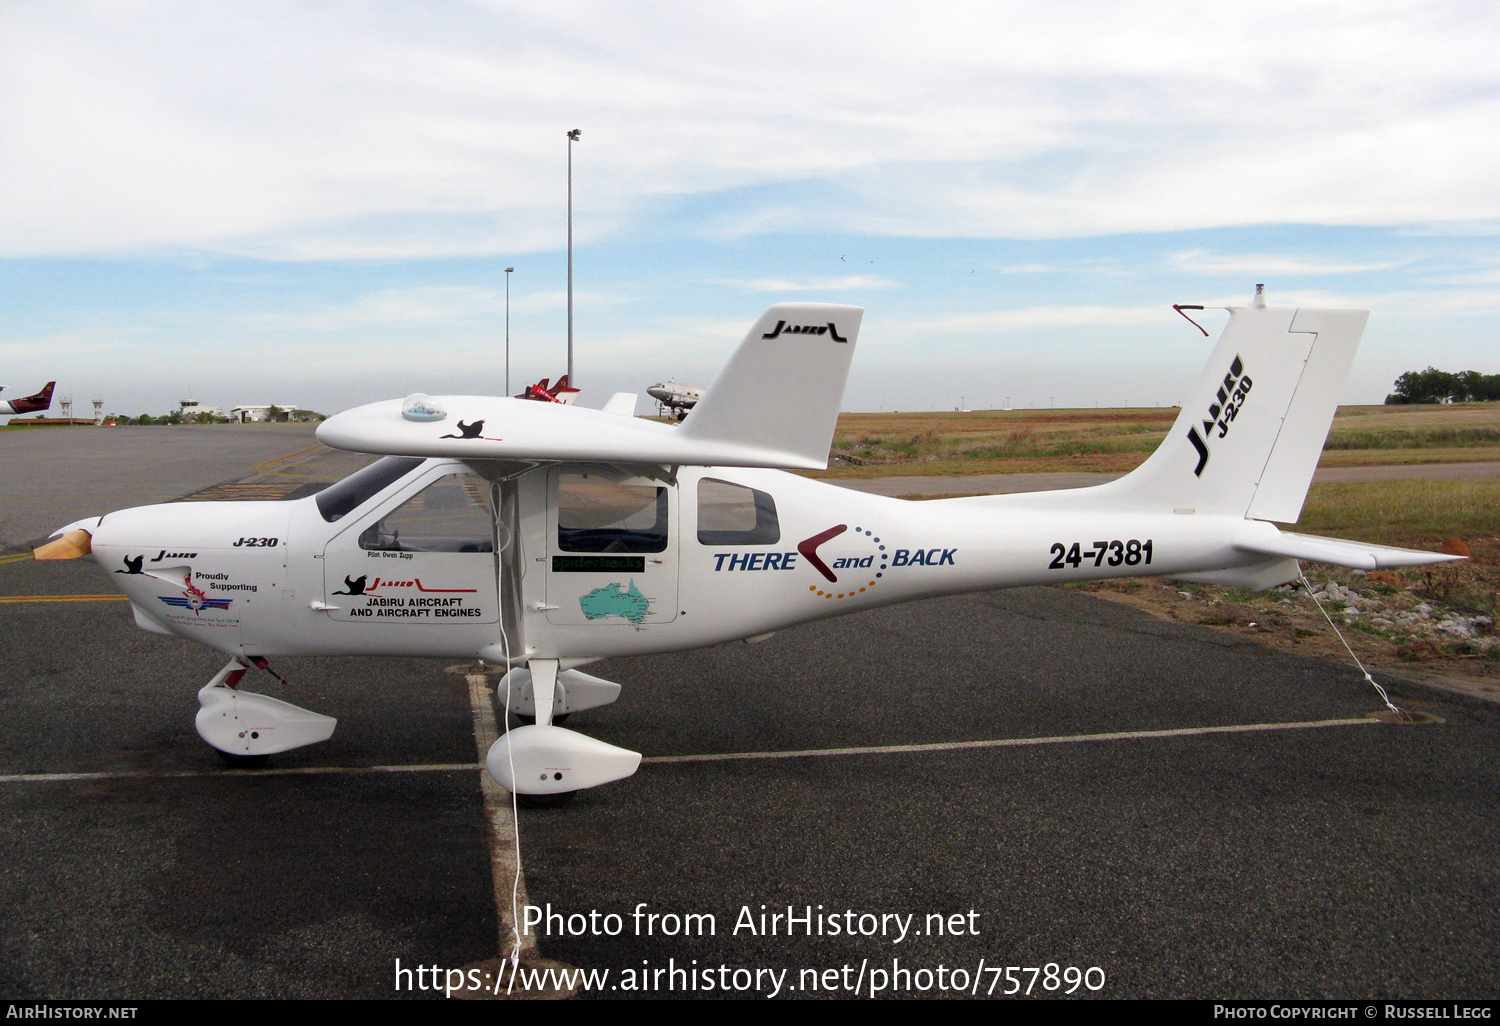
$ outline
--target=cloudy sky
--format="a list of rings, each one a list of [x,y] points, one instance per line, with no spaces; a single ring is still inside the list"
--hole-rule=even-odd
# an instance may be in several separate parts
[[[327,412],[409,392],[497,392],[502,386],[506,266],[512,275],[513,386],[564,368],[567,128],[583,129],[574,153],[577,362],[586,404],[672,376],[705,385],[762,308],[785,299],[850,302],[867,308],[846,409],[1174,404],[1196,377],[1210,344],[1169,309],[1172,302],[1241,303],[1264,281],[1273,302],[1369,306],[1373,313],[1345,400],[1378,403],[1400,371],[1427,366],[1500,372],[1500,8],[1488,3],[981,3],[977,4],[368,2],[0,3],[0,381],[9,399],[54,378],[81,403],[99,395],[109,410],[162,412],[189,395],[215,405],[288,401]]]

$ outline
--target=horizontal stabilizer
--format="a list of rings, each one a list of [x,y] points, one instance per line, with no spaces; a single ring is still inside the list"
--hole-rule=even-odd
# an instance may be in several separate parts
[[[1255,537],[1236,541],[1235,547],[1240,550],[1274,556],[1327,563],[1366,570],[1388,567],[1425,565],[1465,558],[1459,556],[1284,532],[1269,534],[1257,532]]]
[[[1263,591],[1298,579],[1301,575],[1300,566],[1296,559],[1284,557],[1273,557],[1244,566],[1171,575],[1174,580],[1241,588],[1252,591]]]

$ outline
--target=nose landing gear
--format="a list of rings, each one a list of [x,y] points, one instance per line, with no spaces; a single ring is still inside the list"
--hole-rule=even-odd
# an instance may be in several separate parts
[[[238,685],[252,664],[272,672],[261,658],[249,664],[237,658],[229,662],[198,694],[200,709],[194,721],[198,734],[234,766],[262,766],[269,755],[323,741],[331,737],[337,723],[336,719],[265,695],[240,691]]]

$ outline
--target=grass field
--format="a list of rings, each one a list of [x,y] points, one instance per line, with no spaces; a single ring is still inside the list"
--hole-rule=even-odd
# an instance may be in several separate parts
[[[1443,481],[1416,480],[1313,485],[1296,529],[1303,532],[1411,547],[1425,547],[1449,537],[1470,540],[1500,536],[1500,479]]]
[[[1048,410],[841,414],[833,443],[834,466],[811,476],[838,478],[1073,471],[1124,472],[1135,468],[1160,444],[1178,414],[1175,408]],[[1447,538],[1486,539],[1500,538],[1500,480],[1404,481],[1313,485],[1296,530],[1398,545],[1430,547]],[[1339,408],[1319,465],[1326,467],[1500,460],[1500,402],[1439,406],[1356,406]]]
[[[1179,412],[1174,408],[1130,408],[1126,409],[990,411],[918,413],[848,413],[840,416],[833,444],[834,465],[814,476],[855,478],[923,474],[947,475],[1065,471],[1121,472],[1137,467],[1163,440]],[[1338,410],[1320,465],[1325,467],[1426,462],[1500,460],[1500,402],[1440,406],[1352,406]]]

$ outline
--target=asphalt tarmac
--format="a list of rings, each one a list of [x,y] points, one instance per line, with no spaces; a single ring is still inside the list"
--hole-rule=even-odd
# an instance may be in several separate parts
[[[1033,967],[1033,996],[1084,968],[1103,997],[1493,997],[1497,989],[1500,706],[1387,679],[1395,700],[1444,721],[1399,727],[1366,720],[1380,702],[1351,666],[1301,658],[1061,589],[1027,589],[913,603],[786,631],[763,643],[600,663],[589,670],[626,686],[618,704],[573,716],[568,726],[649,756],[634,778],[581,794],[569,806],[519,813],[525,884],[532,903],[566,914],[619,915],[578,936],[542,935],[542,954],[573,966],[609,971],[602,997],[638,994],[608,988],[646,981],[650,997],[754,979],[749,995],[867,995],[883,971],[889,994],[957,995],[955,968],[965,971],[965,993],[1009,990],[1003,967]],[[222,662],[204,648],[137,630],[122,602],[0,603],[0,995],[19,998],[396,996],[396,964],[469,967],[497,955],[505,910],[497,908],[466,680],[433,660],[300,659],[276,666],[307,696],[290,694],[262,674],[245,685],[340,717],[331,741],[275,757],[266,772],[227,772],[194,732],[195,694]],[[45,563],[0,561],[0,597],[107,593],[109,581],[91,562]],[[812,908],[824,935],[762,935],[760,909]],[[650,913],[713,916],[713,936],[664,936]],[[888,935],[829,936],[832,914],[845,925],[883,924]],[[1031,739],[1044,743],[902,751],[900,746]],[[893,751],[766,758],[768,754],[871,747]],[[711,761],[654,760],[741,754]]]
[[[0,428],[0,551],[33,541],[74,520],[122,508],[169,500],[222,482],[239,480],[256,472],[259,465],[311,449],[318,451],[313,424],[268,424],[262,425],[84,428]]]

